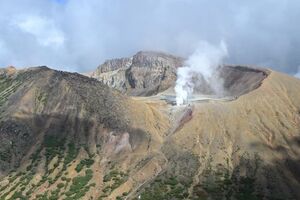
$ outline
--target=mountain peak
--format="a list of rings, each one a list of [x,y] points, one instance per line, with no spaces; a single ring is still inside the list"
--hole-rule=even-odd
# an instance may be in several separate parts
[[[153,51],[140,51],[131,57],[112,59],[105,62],[99,66],[96,70],[91,76],[108,85],[113,88],[117,89],[123,93],[134,95],[150,95],[166,89],[172,85],[176,77],[176,71],[178,67],[182,66],[183,62],[183,59],[166,53]]]

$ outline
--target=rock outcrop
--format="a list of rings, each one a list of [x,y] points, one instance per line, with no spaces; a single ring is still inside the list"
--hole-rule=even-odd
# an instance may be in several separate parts
[[[11,66],[9,66],[5,68],[1,68],[0,71],[0,76],[11,76],[12,75],[17,71],[15,67]]]
[[[176,72],[177,68],[183,65],[183,60],[182,58],[167,54],[158,52],[144,51],[140,51],[132,57],[128,58],[124,58],[116,59],[109,60],[99,66],[96,71],[91,74],[91,77],[98,79],[101,82],[124,93],[134,96],[147,96],[152,95],[165,90],[174,84],[176,77]]]
[[[110,87],[116,89],[122,93],[131,96],[151,96],[167,90],[172,90],[173,92],[177,76],[176,72],[178,68],[183,66],[185,59],[168,54],[157,52],[141,51],[129,58],[120,58],[108,60],[102,64],[93,72],[89,75]],[[217,96],[239,96],[248,92],[258,87],[267,76],[267,71],[262,69],[244,66],[234,65],[226,65],[224,66],[220,66],[215,75],[221,91]],[[201,74],[196,74],[192,79],[194,87],[194,94],[214,95],[213,83],[208,83]]]

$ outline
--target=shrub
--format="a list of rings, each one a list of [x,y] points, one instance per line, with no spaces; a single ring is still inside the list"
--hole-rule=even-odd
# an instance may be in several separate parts
[[[68,149],[67,154],[64,161],[64,166],[68,165],[68,164],[76,158],[78,153],[78,149],[76,148],[74,143],[69,143],[68,145]]]
[[[64,187],[64,183],[58,183],[57,187],[59,188],[63,188]]]
[[[91,180],[93,175],[93,171],[89,169],[85,171],[85,176],[80,176],[73,178],[72,183],[68,192],[66,192],[66,196],[67,196],[66,200],[80,199],[80,198],[84,196],[87,191],[89,190],[89,186],[86,186],[90,180]]]
[[[79,164],[76,166],[75,170],[79,173],[83,168],[85,165],[88,169],[94,162],[94,160],[89,158],[87,159],[81,160]]]

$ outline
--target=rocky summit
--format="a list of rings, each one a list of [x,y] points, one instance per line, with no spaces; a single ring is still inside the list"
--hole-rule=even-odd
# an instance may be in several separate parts
[[[216,98],[212,96],[209,86],[201,83],[196,89],[196,93],[188,104],[176,107],[173,102],[177,68],[183,65],[185,59],[163,53],[155,52],[139,52],[133,57],[109,60],[99,66],[89,77],[80,74],[53,70],[44,66],[18,70],[12,67],[0,69],[0,200],[22,199],[53,200],[127,199],[158,200],[204,199],[211,200],[229,199],[236,200],[274,200],[300,200],[300,80],[285,74],[268,69],[248,66],[222,66],[219,74],[223,81],[224,96]]]
[[[116,89],[124,93],[135,96],[149,96],[165,90],[173,85],[176,79],[176,72],[177,68],[183,65],[183,58],[177,57],[169,54],[158,52],[145,51],[141,51],[129,58],[124,58],[108,60],[99,66],[96,71],[91,74],[91,77],[95,78],[111,87]]]

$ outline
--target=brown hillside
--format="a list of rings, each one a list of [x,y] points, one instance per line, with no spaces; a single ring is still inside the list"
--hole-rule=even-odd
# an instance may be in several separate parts
[[[299,199],[300,177],[300,143],[300,80],[274,71],[253,69],[240,66],[239,68],[230,67],[224,72],[225,86],[238,98],[228,99],[210,99],[203,101],[194,101],[185,106],[175,106],[160,98],[165,93],[149,97],[133,97],[125,96],[94,79],[74,73],[61,72],[41,67],[1,74],[0,101],[1,116],[0,127],[0,165],[1,169],[0,192],[0,199],[125,199]]]

